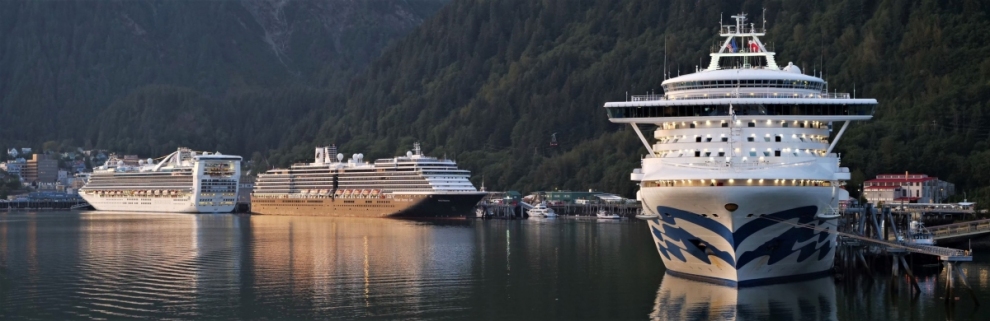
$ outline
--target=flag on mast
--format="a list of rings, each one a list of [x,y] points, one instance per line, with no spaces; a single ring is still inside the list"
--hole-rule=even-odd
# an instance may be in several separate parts
[[[728,45],[728,48],[730,53],[734,53],[737,52],[738,47],[737,46],[734,37],[733,37]]]

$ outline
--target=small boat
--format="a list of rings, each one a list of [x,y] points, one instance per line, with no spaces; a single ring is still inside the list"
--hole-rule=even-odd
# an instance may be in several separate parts
[[[622,217],[617,214],[612,213],[608,213],[605,209],[600,209],[596,214],[597,217],[601,219],[622,219],[620,218]]]
[[[529,216],[534,217],[534,216],[553,217],[557,217],[557,214],[550,208],[546,206],[545,202],[541,202],[533,207],[534,208],[529,209]]]
[[[904,243],[915,245],[926,245],[930,246],[935,244],[934,235],[926,228],[922,222],[912,220],[909,225],[909,230],[905,233],[907,237],[899,237],[898,240]]]

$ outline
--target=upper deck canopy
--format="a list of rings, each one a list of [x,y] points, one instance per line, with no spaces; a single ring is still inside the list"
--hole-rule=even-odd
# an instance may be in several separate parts
[[[749,69],[734,69],[702,70],[702,71],[668,79],[661,84],[666,85],[673,83],[679,83],[691,81],[706,81],[729,80],[786,80],[816,82],[824,82],[821,78],[808,75],[781,70],[762,69],[753,68]]]

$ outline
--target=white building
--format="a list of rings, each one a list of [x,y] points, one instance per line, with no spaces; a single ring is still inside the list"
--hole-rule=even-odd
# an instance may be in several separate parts
[[[8,155],[12,157],[16,158],[19,154],[16,148],[11,148],[11,149],[7,151]]]
[[[949,196],[954,195],[954,184],[940,180],[936,177],[930,177],[925,174],[906,174],[882,174],[873,179],[864,182],[863,193],[868,202],[874,204],[898,202],[909,203],[941,203]]]

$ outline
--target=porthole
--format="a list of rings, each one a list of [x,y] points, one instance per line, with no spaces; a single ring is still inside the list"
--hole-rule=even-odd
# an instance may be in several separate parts
[[[712,216],[716,218],[718,217],[718,215],[713,213]]]
[[[751,213],[752,214],[749,214],[745,217],[750,218],[754,216],[755,215]]]
[[[736,211],[738,209],[738,205],[734,203],[728,203],[724,205],[724,208],[729,211],[732,212]]]

